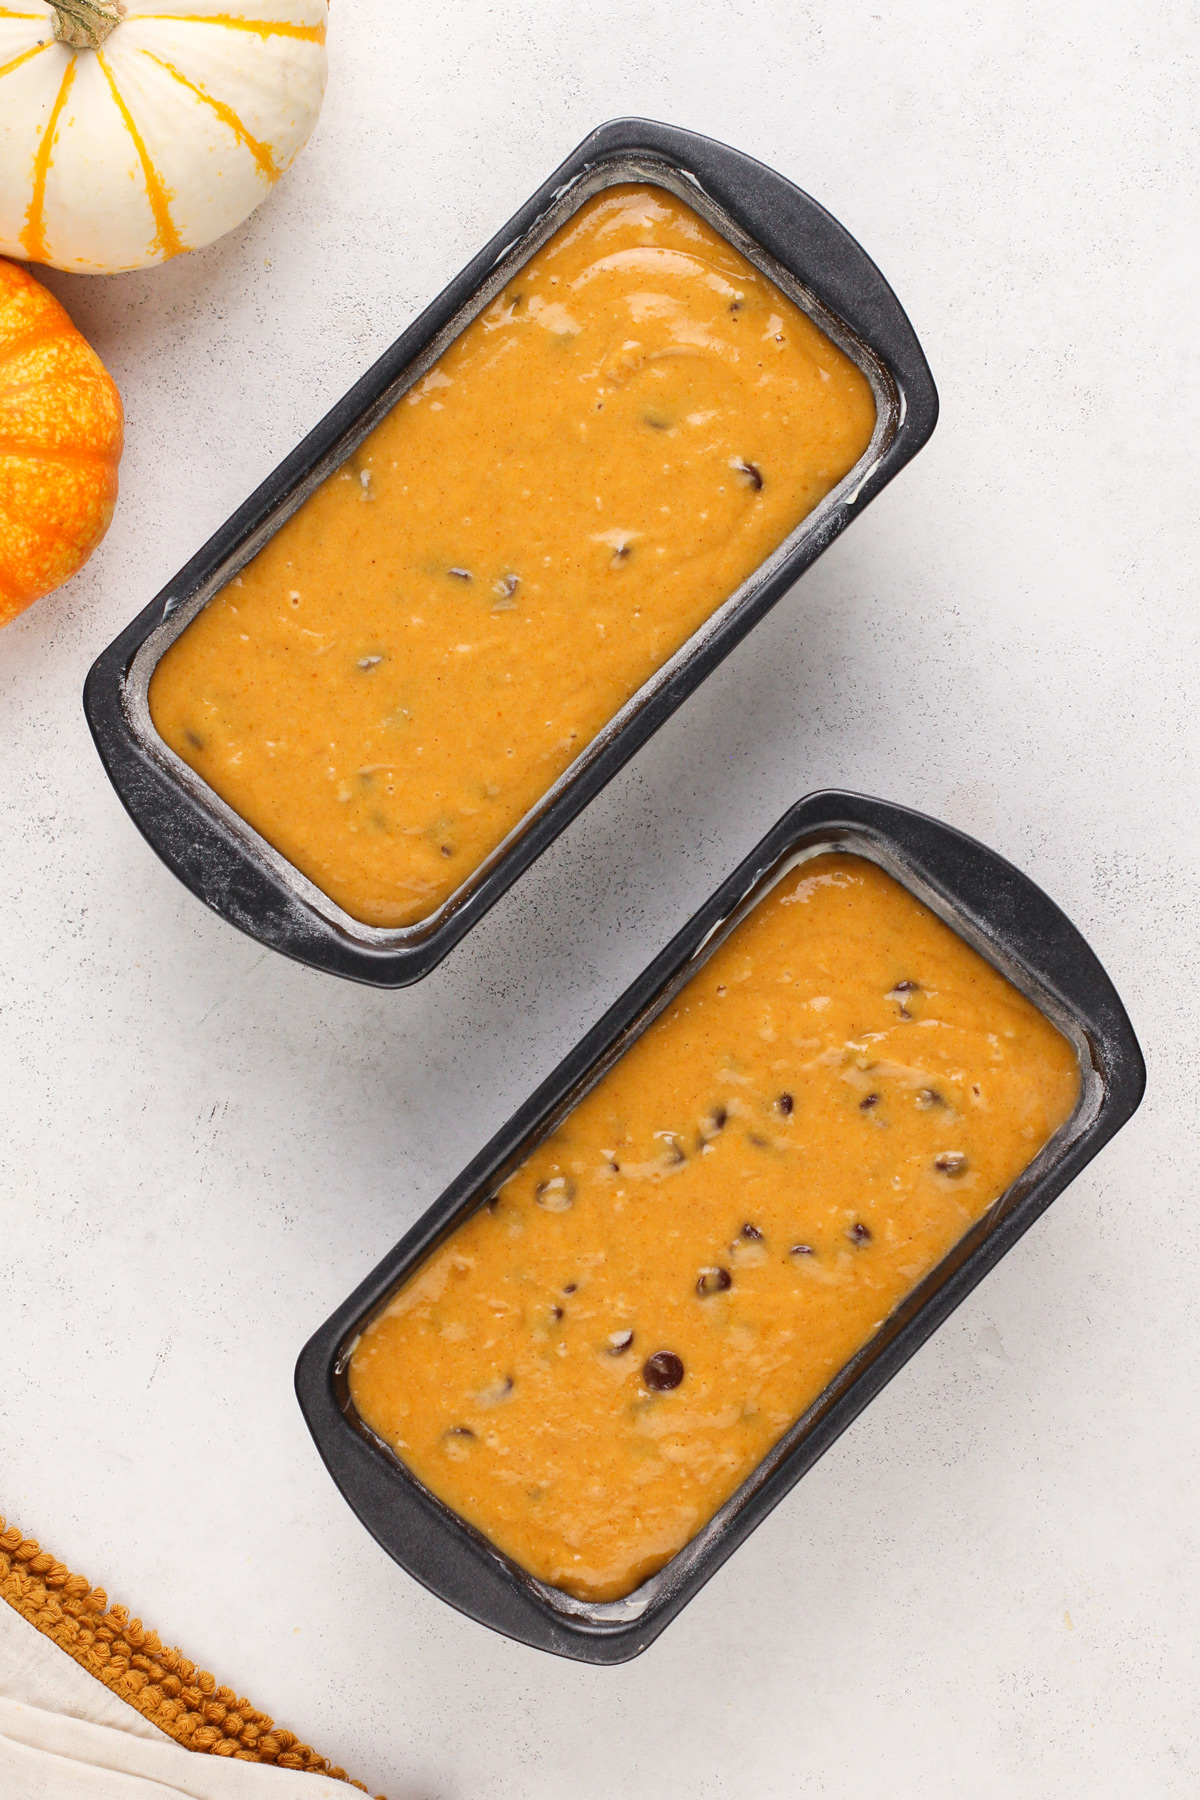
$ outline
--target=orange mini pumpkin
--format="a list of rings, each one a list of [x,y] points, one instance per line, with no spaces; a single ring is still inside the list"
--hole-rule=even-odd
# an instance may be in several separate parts
[[[38,598],[61,585],[81,567],[109,527],[117,495],[117,469],[123,445],[123,413],[119,395],[110,375],[57,300],[20,265],[0,259],[0,627]]]

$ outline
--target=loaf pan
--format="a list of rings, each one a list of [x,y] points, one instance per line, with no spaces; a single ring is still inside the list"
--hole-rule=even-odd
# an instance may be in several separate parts
[[[256,940],[311,966],[380,986],[402,986],[424,977],[925,442],[937,421],[937,394],[920,346],[896,297],[864,251],[821,207],[780,175],[732,149],[683,130],[640,120],[619,120],[591,134],[263,484],[98,658],[87,679],[83,703],[101,758],[122,802],[153,849],[197,897]],[[358,444],[576,208],[605,186],[628,181],[655,182],[685,200],[802,307],[866,374],[875,395],[878,422],[862,459],[791,535],[622,708],[500,845],[434,913],[414,925],[389,930],[362,924],[340,908],[249,826],[157,735],[146,698],[155,663],[189,622]]]
[[[846,793],[821,791],[794,806],[305,1347],[295,1370],[298,1399],[321,1456],[350,1506],[385,1550],[426,1587],[472,1618],[528,1645],[588,1663],[617,1664],[641,1653],[1137,1108],[1146,1078],[1139,1046],[1115,988],[1083,938],[1048,897],[998,854],[942,823],[895,805]],[[493,1193],[649,1023],[797,856],[840,849],[874,860],[936,913],[1039,1007],[1072,1042],[1080,1059],[1081,1089],[1075,1112],[1007,1191],[903,1302],[696,1537],[632,1595],[618,1602],[589,1605],[531,1577],[422,1486],[359,1418],[349,1397],[345,1368],[360,1332],[425,1258]]]

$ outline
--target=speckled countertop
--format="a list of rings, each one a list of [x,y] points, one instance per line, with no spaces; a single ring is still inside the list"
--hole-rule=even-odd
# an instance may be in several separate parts
[[[841,7],[703,1],[398,8],[388,0],[335,0],[327,108],[309,149],[263,209],[223,243],[158,271],[108,280],[49,277],[118,377],[129,415],[122,501],[109,539],[80,579],[0,636],[0,1167],[5,1275],[0,1314],[0,1507],[250,1697],[394,1800],[784,1800],[1190,1798],[1200,1786],[1195,1160],[1200,848],[1194,309],[1198,267],[1195,8],[1154,0],[1133,9],[849,0]],[[850,785],[935,812],[991,841],[1040,881],[1086,932],[1123,993],[1146,1049],[1151,1086],[1141,1113],[641,1661],[606,1673],[560,1663],[489,1635],[425,1594],[367,1539],[319,1466],[291,1393],[292,1362],[306,1337],[791,800],[820,784]],[[735,143],[800,181],[863,239],[908,307],[942,390],[943,419],[930,446],[429,981],[406,993],[376,994],[285,964],[210,916],[153,860],[109,790],[83,724],[79,689],[93,656],[591,126],[622,111],[665,118]]]

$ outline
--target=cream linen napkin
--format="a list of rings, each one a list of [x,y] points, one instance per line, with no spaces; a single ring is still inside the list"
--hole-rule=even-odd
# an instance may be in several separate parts
[[[0,1795],[3,1800],[272,1800],[350,1800],[356,1789],[322,1775],[202,1754],[176,1744],[82,1668],[6,1603],[0,1600]]]

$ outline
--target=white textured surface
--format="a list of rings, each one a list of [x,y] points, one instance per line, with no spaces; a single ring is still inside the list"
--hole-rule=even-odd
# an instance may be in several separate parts
[[[0,1308],[0,1506],[256,1701],[395,1800],[790,1800],[1009,1800],[1194,1796],[1198,1792],[1196,1034],[1198,990],[1196,411],[1196,14],[1183,0],[1118,6],[717,0],[461,5],[336,0],[327,104],[312,144],[269,201],[231,238],[161,270],[109,280],[50,278],[119,379],[130,422],[122,501],[109,539],[83,576],[0,637],[0,1151],[6,1271]],[[1041,881],[1087,933],[1124,995],[1146,1048],[1152,1086],[1137,1118],[641,1661],[597,1673],[501,1641],[429,1597],[372,1546],[318,1465],[291,1394],[292,1361],[307,1335],[793,798],[825,783],[847,784],[932,810],[989,839]],[[378,995],[287,965],[210,916],[156,863],[111,795],[87,736],[78,696],[90,660],[591,125],[635,110],[703,130],[763,157],[811,190],[864,241],[908,307],[942,390],[943,420],[929,448],[434,976],[411,992]]]

